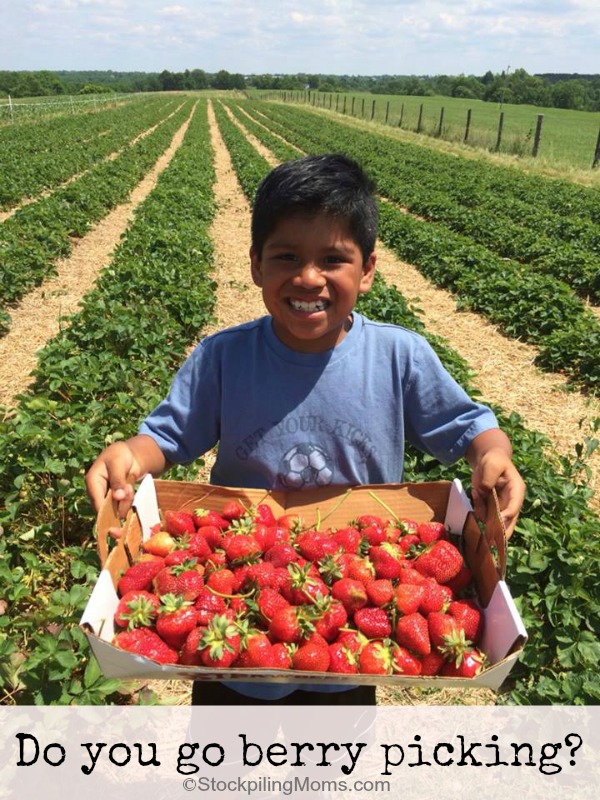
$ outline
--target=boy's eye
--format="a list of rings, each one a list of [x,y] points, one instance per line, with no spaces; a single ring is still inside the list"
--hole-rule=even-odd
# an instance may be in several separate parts
[[[275,259],[282,261],[291,262],[296,260],[296,256],[292,253],[280,253],[275,255]]]

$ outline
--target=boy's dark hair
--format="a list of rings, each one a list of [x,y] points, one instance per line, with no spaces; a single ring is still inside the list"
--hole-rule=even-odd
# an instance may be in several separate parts
[[[263,180],[257,189],[252,217],[252,243],[260,259],[265,241],[281,220],[296,214],[318,215],[326,214],[346,222],[353,238],[360,248],[365,262],[374,250],[377,232],[378,211],[375,196],[375,186],[356,161],[340,154],[324,154],[287,161],[272,170]]]

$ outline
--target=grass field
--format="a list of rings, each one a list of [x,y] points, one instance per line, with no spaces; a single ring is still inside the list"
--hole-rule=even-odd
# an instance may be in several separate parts
[[[477,100],[438,96],[428,97],[388,95],[373,95],[365,93],[340,94],[311,92],[310,104],[342,113],[346,102],[346,115],[351,116],[354,98],[354,116],[370,119],[375,101],[374,122],[385,123],[397,128],[402,117],[401,129],[417,132],[420,110],[422,105],[421,134],[438,137],[442,107],[444,109],[441,138],[448,141],[463,142],[466,128],[467,112],[471,109],[471,121],[468,142],[473,146],[492,150],[496,149],[500,112],[504,112],[503,128],[500,152],[527,157],[531,156],[538,115],[544,114],[538,159],[541,163],[577,169],[591,169],[600,125],[600,114],[588,112],[520,105],[490,103]],[[308,103],[308,93],[299,92],[255,93],[264,98],[286,95],[288,101]]]

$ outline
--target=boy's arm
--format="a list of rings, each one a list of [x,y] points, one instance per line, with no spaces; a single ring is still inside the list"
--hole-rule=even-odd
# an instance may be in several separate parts
[[[476,436],[467,449],[465,456],[473,470],[472,491],[475,513],[480,519],[485,520],[486,514],[486,501],[491,489],[495,487],[497,494],[507,537],[512,536],[525,495],[525,483],[512,461],[512,447],[508,437],[501,429],[495,428],[486,431]]]
[[[162,474],[170,465],[158,445],[150,436],[140,434],[121,442],[117,442],[106,448],[94,462],[86,474],[85,479],[88,494],[97,512],[110,488],[114,498],[118,503],[118,513],[120,518],[124,518],[132,503],[134,491],[131,481],[137,481],[148,473],[156,477]]]

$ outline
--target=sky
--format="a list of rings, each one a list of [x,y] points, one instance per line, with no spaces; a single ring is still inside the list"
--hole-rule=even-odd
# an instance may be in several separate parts
[[[522,68],[531,74],[553,72],[600,74],[600,0],[371,0],[266,0],[254,2],[239,0],[0,0],[0,70],[101,70],[157,72],[200,68],[212,73],[223,69],[233,73],[318,73],[346,75],[474,75]]]

